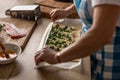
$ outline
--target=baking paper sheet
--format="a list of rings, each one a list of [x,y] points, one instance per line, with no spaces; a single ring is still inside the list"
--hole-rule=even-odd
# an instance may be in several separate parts
[[[45,66],[53,66],[65,69],[72,69],[79,66],[81,64],[81,60],[83,59],[79,59],[79,61],[73,61],[62,63],[57,64],[53,65],[49,64],[45,62],[40,63],[36,66],[35,67],[35,68],[39,68]],[[72,25],[76,26],[80,25],[81,27],[81,23],[79,19],[61,19],[59,20],[58,20],[55,22],[61,24]],[[48,26],[45,32],[39,45],[38,50],[42,49],[44,47],[48,37],[51,29],[53,27],[51,27],[53,23],[52,21]]]

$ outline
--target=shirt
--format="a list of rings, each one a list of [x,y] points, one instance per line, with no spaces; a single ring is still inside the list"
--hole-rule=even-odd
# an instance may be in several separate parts
[[[120,48],[119,50],[120,46],[120,15],[118,18],[118,23],[117,21],[116,27],[112,41],[108,44],[103,46],[102,48],[92,55],[91,54],[92,70],[92,74],[95,76],[91,79],[98,80],[120,80],[120,63],[119,65],[120,61]],[[120,6],[120,0],[74,0],[74,3],[78,13],[80,17],[80,19],[83,25],[82,26],[82,34],[83,34],[91,27],[93,19],[92,21],[92,18],[93,10],[95,6],[104,4],[108,4]]]
[[[117,6],[120,6],[120,0],[88,0],[88,4],[89,4],[88,9],[91,16],[93,12],[92,12],[93,10],[92,9],[94,7],[98,5],[103,5],[103,4],[111,4],[111,5],[117,5]],[[120,26],[120,13],[118,18],[118,21],[117,21],[117,26]],[[92,10],[92,11],[91,11]]]

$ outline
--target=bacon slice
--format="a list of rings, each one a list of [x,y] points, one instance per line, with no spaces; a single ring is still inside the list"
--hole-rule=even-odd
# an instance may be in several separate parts
[[[18,39],[23,37],[27,34],[16,27],[16,26],[10,23],[5,23],[5,27],[4,25],[3,30],[5,30],[8,35],[13,39]]]

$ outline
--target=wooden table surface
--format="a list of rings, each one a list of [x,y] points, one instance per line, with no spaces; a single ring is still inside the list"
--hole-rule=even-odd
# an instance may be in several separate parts
[[[88,57],[82,59],[82,62],[80,66],[72,70],[61,69],[56,67],[48,66],[50,67],[43,67],[39,69],[34,69],[34,54],[38,47],[42,37],[46,28],[50,22],[50,20],[46,18],[40,18],[40,21],[39,19],[38,24],[31,37],[22,53],[20,54],[15,62],[8,64],[4,65],[0,65],[0,80],[91,80],[91,77],[90,72],[91,74],[90,67],[90,58]],[[24,4],[32,4],[36,1],[39,1],[37,0],[0,0],[0,18],[7,18],[7,17],[4,13],[7,9],[15,5]]]

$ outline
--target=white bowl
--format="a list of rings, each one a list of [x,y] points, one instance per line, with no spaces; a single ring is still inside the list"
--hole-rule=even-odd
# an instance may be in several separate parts
[[[12,62],[15,61],[19,53],[20,55],[21,51],[21,47],[16,44],[10,43],[5,43],[4,46],[7,52],[8,51],[12,51],[16,53],[14,56],[11,56],[10,54],[11,59],[10,57],[9,59],[0,57],[0,64],[7,64]],[[1,47],[0,50],[1,51],[2,51]]]

